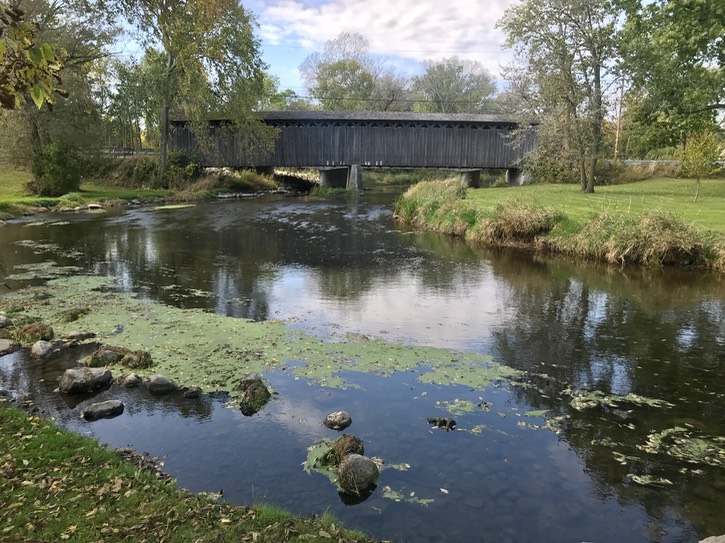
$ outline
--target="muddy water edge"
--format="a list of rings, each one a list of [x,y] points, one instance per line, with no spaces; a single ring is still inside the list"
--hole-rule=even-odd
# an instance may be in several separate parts
[[[201,387],[205,393],[197,400],[112,387],[92,396],[68,397],[55,392],[58,377],[94,347],[82,345],[44,361],[33,360],[25,349],[0,358],[0,388],[31,394],[38,405],[64,425],[117,447],[130,446],[162,458],[179,485],[195,491],[220,491],[231,502],[265,501],[306,516],[327,511],[376,537],[404,541],[691,541],[725,532],[725,287],[721,279],[691,271],[615,270],[539,259],[527,254],[482,251],[440,235],[408,231],[392,219],[390,194],[369,194],[355,202],[326,202],[283,197],[170,209],[141,208],[90,214],[45,216],[9,222],[0,227],[0,308],[13,318],[43,318],[60,334],[79,328],[95,332],[102,343],[149,350],[158,370],[184,385]],[[343,408],[353,416],[349,430],[363,440],[366,454],[384,460],[378,487],[362,504],[346,504],[325,475],[303,465],[314,442],[339,435],[321,424],[325,415]],[[259,371],[276,394],[258,414],[247,418],[235,407],[233,383],[248,371]],[[88,403],[111,398],[123,399],[127,410],[117,418],[85,423],[78,414]],[[427,424],[426,418],[453,418],[457,425],[451,432]],[[83,309],[78,320],[67,321],[68,311]]]

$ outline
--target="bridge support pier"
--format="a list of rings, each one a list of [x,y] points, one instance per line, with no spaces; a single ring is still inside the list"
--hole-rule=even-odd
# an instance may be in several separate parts
[[[265,166],[261,167],[256,167],[255,170],[257,174],[264,175],[270,175],[270,176],[274,175],[274,167],[272,166]]]
[[[349,190],[360,192],[363,191],[362,172],[362,167],[358,164],[352,164],[349,169],[346,188]]]
[[[320,168],[319,171],[320,176],[319,179],[321,188],[346,188],[348,183],[349,168],[345,166],[333,167]]]
[[[473,170],[461,170],[459,173],[461,183],[464,187],[473,188],[481,188],[481,170]]]
[[[525,177],[521,169],[515,168],[507,168],[506,171],[506,181],[509,186],[518,186],[523,185],[525,181]]]

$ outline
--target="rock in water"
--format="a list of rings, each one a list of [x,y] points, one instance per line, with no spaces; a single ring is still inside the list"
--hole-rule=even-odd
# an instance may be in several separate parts
[[[71,394],[88,392],[108,385],[112,379],[112,375],[111,371],[105,368],[97,368],[80,367],[76,368],[71,368],[65,371],[60,381],[59,390],[64,393]]]
[[[120,377],[117,382],[121,386],[128,388],[133,388],[138,386],[142,383],[142,379],[139,375],[135,373],[130,374],[126,375]]]
[[[364,455],[364,446],[362,441],[357,436],[351,435],[343,435],[334,442],[329,453],[328,452],[329,461],[334,465],[339,465],[345,457],[351,454]]]
[[[102,418],[111,418],[122,414],[124,410],[124,404],[119,400],[109,400],[92,404],[87,407],[82,411],[81,416],[86,420],[96,420]]]
[[[344,492],[355,495],[360,495],[376,485],[379,475],[379,470],[377,466],[371,459],[361,455],[355,454],[349,454],[344,458],[340,464],[338,472],[338,483]]]
[[[342,430],[346,428],[351,425],[352,421],[351,417],[347,412],[343,411],[337,411],[329,414],[323,421],[324,425],[331,429],[338,430]]]
[[[261,380],[255,381],[248,386],[247,387],[241,400],[240,401],[240,409],[245,416],[249,416],[253,415],[263,408],[269,400],[271,396],[271,393]]]
[[[44,358],[50,354],[54,347],[52,343],[48,341],[43,340],[39,340],[32,345],[31,350],[31,355],[38,358]]]
[[[18,350],[19,346],[16,342],[8,339],[0,339],[0,356],[6,355]]]
[[[148,390],[154,393],[163,394],[169,393],[177,390],[178,387],[176,385],[172,380],[167,377],[157,374],[149,376],[147,383]]]

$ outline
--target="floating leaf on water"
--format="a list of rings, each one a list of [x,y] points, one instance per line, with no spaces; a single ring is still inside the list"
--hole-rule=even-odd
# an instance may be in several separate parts
[[[617,408],[624,404],[628,404],[643,407],[673,407],[673,404],[663,400],[650,398],[632,393],[625,395],[608,394],[602,391],[575,390],[568,388],[562,391],[572,397],[570,404],[574,409],[581,410],[599,407]]]
[[[627,477],[632,481],[638,484],[647,486],[650,485],[654,486],[663,485],[672,485],[673,483],[669,479],[663,478],[658,478],[648,475],[643,475],[627,474]]]
[[[542,418],[551,410],[545,409],[541,410],[534,410],[523,413],[525,417],[542,417]]]
[[[396,502],[404,502],[422,505],[425,506],[435,501],[434,499],[427,499],[419,498],[415,496],[415,492],[410,492],[409,496],[407,497],[400,491],[393,490],[390,486],[385,486],[383,489],[383,498],[392,500]]]

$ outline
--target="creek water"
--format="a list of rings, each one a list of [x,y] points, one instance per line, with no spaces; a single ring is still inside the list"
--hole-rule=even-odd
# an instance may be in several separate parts
[[[230,503],[269,502],[301,515],[332,513],[349,526],[362,529],[374,537],[399,541],[682,542],[725,533],[725,469],[722,454],[725,431],[725,288],[719,279],[693,271],[612,269],[543,259],[510,251],[485,251],[443,236],[412,231],[393,221],[391,194],[368,194],[353,203],[279,197],[198,205],[183,209],[127,209],[98,214],[58,215],[12,221],[0,227],[0,310],[4,293],[43,282],[54,270],[115,276],[124,291],[165,304],[261,321],[275,319],[327,341],[342,341],[347,334],[491,355],[493,360],[527,373],[524,385],[499,384],[485,389],[424,384],[417,380],[424,368],[385,374],[348,372],[344,377],[355,386],[343,389],[318,386],[281,369],[263,375],[276,393],[270,404],[250,418],[227,406],[223,397],[209,396],[194,402],[177,396],[153,397],[142,390],[108,390],[91,397],[69,398],[54,392],[61,371],[78,363],[78,351],[44,363],[32,360],[24,350],[0,358],[0,387],[28,393],[63,425],[116,447],[129,446],[161,458],[180,486],[196,491],[220,491]],[[378,488],[362,504],[346,505],[325,475],[303,471],[307,447],[322,437],[337,437],[320,423],[326,414],[343,408],[354,417],[349,431],[364,440],[366,454],[409,469],[383,469]],[[123,399],[127,411],[113,419],[85,422],[78,417],[83,404],[110,396]],[[577,410],[572,402],[574,390],[605,392],[620,401]],[[426,424],[426,417],[456,417],[457,429],[449,433]],[[620,400],[629,393],[669,402],[667,407]],[[668,447],[652,450],[652,443],[672,429],[679,429]],[[443,407],[465,399],[475,408],[448,413]],[[33,275],[25,265],[52,262]]]

